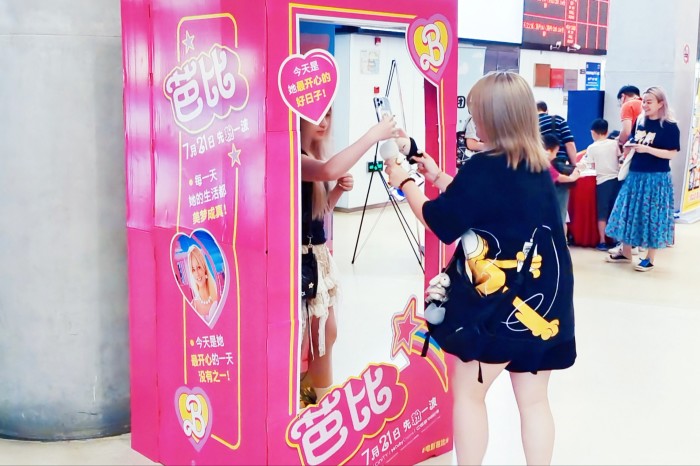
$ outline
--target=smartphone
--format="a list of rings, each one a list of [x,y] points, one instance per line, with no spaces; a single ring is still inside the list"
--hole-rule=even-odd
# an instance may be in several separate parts
[[[374,97],[373,100],[374,105],[378,121],[382,121],[382,118],[385,114],[391,116],[393,115],[388,97]]]

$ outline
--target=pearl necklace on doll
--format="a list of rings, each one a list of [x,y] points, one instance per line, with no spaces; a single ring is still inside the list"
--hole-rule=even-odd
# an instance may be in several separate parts
[[[212,297],[210,296],[207,300],[203,300],[199,297],[196,297],[195,300],[196,301],[204,305],[208,305],[208,304],[212,303]]]

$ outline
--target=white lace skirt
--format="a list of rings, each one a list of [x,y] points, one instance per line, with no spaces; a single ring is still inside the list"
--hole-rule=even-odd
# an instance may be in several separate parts
[[[329,314],[329,308],[333,307],[334,313],[339,301],[340,294],[337,267],[326,244],[317,245],[302,245],[302,254],[312,249],[316,259],[318,268],[318,276],[317,293],[315,298],[302,302],[302,331],[310,331],[312,317],[319,318],[318,332],[316,336],[309,334],[311,353],[313,357],[313,342],[317,339],[319,357],[324,356],[326,351],[325,344],[325,329]]]

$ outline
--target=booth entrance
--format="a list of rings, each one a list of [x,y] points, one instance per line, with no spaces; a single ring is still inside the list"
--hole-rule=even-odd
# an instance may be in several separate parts
[[[300,156],[298,132],[300,118],[317,119],[318,108],[347,106],[346,134],[336,134],[336,144],[354,140],[376,120],[371,102],[374,93],[373,65],[385,70],[383,58],[370,64],[376,41],[361,34],[338,34],[335,26],[391,29],[381,40],[386,61],[401,60],[401,84],[423,87],[422,103],[411,90],[412,108],[406,113],[405,129],[448,171],[454,170],[456,67],[455,5],[449,1],[407,1],[379,12],[370,1],[289,3],[281,0],[243,6],[232,2],[189,2],[179,5],[157,0],[123,0],[122,9],[124,46],[126,135],[129,206],[128,218],[132,387],[132,442],[134,449],[161,463],[293,464],[413,464],[451,449],[451,405],[446,355],[433,344],[425,358],[419,356],[426,338],[422,309],[423,274],[413,261],[413,271],[392,269],[402,262],[380,246],[386,238],[369,237],[368,244],[386,254],[386,270],[371,270],[363,277],[361,259],[349,268],[346,259],[353,242],[332,237],[333,252],[347,270],[340,275],[348,292],[339,319],[339,338],[333,390],[315,405],[300,406],[301,342],[299,281],[300,231]],[[317,44],[306,47],[302,22],[333,28],[334,56]],[[437,274],[448,252],[432,235],[425,235],[425,269],[428,276]],[[397,288],[384,301],[372,300],[380,280],[391,283],[391,275],[404,272],[417,278],[405,289]],[[366,164],[358,164],[358,179],[366,175]],[[363,86],[343,94],[343,86]]]

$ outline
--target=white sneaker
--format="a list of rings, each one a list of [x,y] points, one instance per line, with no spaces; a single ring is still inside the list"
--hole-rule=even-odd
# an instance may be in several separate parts
[[[608,252],[612,255],[618,255],[622,253],[622,245],[618,245],[608,250]],[[638,255],[639,253],[639,248],[637,247],[632,247],[631,250],[631,254],[634,255]]]

